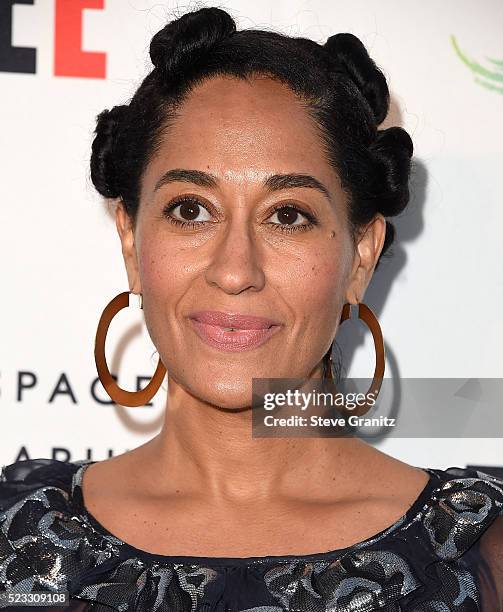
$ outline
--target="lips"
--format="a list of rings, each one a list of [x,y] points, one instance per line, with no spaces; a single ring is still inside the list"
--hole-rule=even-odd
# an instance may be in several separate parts
[[[190,318],[206,324],[227,328],[244,329],[248,330],[252,329],[256,330],[267,329],[275,325],[279,325],[279,322],[263,317],[251,315],[243,315],[235,313],[228,313],[220,311],[196,311],[189,315]]]
[[[219,311],[197,311],[190,313],[189,318],[193,328],[199,337],[207,344],[215,348],[226,351],[243,351],[255,348],[263,344],[281,328],[281,324],[277,321],[264,317],[246,314],[230,313]]]

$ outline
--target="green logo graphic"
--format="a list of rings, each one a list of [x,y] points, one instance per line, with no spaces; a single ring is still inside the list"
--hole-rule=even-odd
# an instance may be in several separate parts
[[[490,58],[485,58],[491,65],[488,67],[483,66],[478,62],[467,57],[460,49],[453,34],[450,36],[451,42],[456,53],[466,66],[468,66],[473,73],[475,82],[490,90],[503,94],[503,60],[498,60]]]

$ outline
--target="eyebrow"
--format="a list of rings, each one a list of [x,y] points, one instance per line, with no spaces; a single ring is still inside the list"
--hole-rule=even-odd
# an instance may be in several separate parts
[[[288,173],[286,174],[275,174],[266,178],[263,185],[267,190],[272,192],[290,188],[302,188],[302,187],[314,189],[320,192],[331,202],[330,192],[323,183],[311,175],[298,173]],[[218,178],[213,174],[198,170],[180,169],[171,169],[162,175],[156,183],[154,191],[156,191],[162,186],[166,184],[179,181],[192,183],[204,187],[218,187]]]

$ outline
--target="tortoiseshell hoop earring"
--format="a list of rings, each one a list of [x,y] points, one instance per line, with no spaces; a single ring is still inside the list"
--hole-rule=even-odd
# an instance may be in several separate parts
[[[131,292],[127,291],[119,294],[109,302],[104,309],[99,321],[96,335],[94,352],[96,367],[100,381],[110,398],[118,405],[134,407],[147,405],[157,392],[166,374],[166,369],[160,358],[154,375],[144,389],[134,392],[125,390],[119,387],[112,376],[107,365],[105,353],[105,346],[106,336],[112,319],[120,310],[130,305],[130,298]],[[139,294],[139,305],[143,310],[143,303],[142,294]]]
[[[373,337],[376,356],[376,360],[374,374],[372,382],[366,394],[372,393],[376,397],[380,391],[385,369],[385,349],[383,337],[379,322],[372,310],[365,303],[358,303],[358,317],[366,323],[370,330]],[[373,405],[366,403],[351,410],[347,409],[345,414],[350,415],[361,416],[367,413]],[[326,379],[335,385],[335,379],[333,370],[332,351],[332,345],[328,353],[328,363]],[[350,318],[351,310],[350,312],[351,304],[346,303],[343,308],[340,321],[340,324]]]

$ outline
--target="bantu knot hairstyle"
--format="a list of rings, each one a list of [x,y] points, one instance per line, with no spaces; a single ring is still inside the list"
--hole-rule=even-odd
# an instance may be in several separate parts
[[[104,109],[98,116],[95,132],[96,135],[92,143],[91,172],[94,184],[99,193],[108,198],[116,198],[120,196],[120,161],[116,153],[116,146],[128,109],[127,105],[114,106],[111,110]]]
[[[277,32],[251,29],[236,31],[235,21],[228,12],[216,7],[206,7],[185,14],[165,25],[150,41],[150,56],[154,67],[140,85],[128,104],[117,106],[98,115],[91,157],[91,178],[98,192],[108,198],[121,198],[131,219],[136,221],[142,175],[164,138],[169,138],[169,127],[176,118],[177,110],[191,90],[205,79],[222,75],[246,78],[255,75],[268,76],[286,85],[302,99],[308,112],[319,126],[323,148],[329,161],[338,174],[349,201],[348,217],[354,235],[379,212],[386,217],[387,230],[381,258],[394,240],[395,229],[389,218],[403,211],[409,200],[409,179],[413,146],[410,136],[400,127],[378,128],[389,111],[389,92],[385,76],[369,56],[365,47],[357,37],[348,33],[334,34],[323,44],[301,37],[291,37]]]
[[[153,64],[165,82],[169,83],[171,79],[183,77],[184,73],[199,61],[203,60],[216,44],[233,34],[236,30],[235,22],[229,14],[222,9],[203,8],[198,11],[186,14],[180,19],[170,23],[153,37],[150,44],[150,57]]]
[[[362,42],[355,35],[348,33],[339,33],[330,37],[323,46],[329,54],[345,73],[349,76],[368,104],[374,117],[374,121],[378,126],[385,119],[389,106],[389,92],[385,77],[369,56]]]

